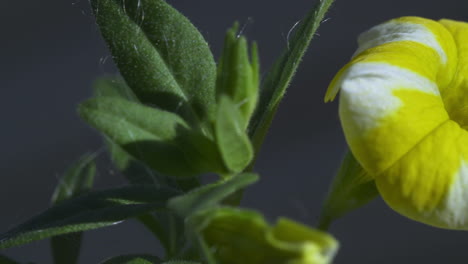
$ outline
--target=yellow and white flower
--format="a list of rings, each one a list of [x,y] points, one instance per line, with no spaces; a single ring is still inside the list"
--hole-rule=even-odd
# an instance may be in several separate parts
[[[446,20],[437,21],[416,17],[401,17],[376,26],[361,35],[358,41],[359,47],[351,61],[338,72],[327,91],[325,101],[333,100],[340,90],[339,114],[346,139],[353,154],[366,171],[375,181],[380,193],[389,206],[398,212],[414,220],[442,228],[468,230],[468,23]]]

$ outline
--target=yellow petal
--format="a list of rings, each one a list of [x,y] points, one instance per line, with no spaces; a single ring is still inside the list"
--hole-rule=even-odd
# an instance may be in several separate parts
[[[438,23],[432,20],[416,17],[401,17],[376,26],[365,32],[359,36],[358,41],[359,46],[352,61],[347,65],[335,76],[328,89],[325,98],[326,102],[333,100],[340,89],[341,80],[346,69],[356,63],[362,61],[382,61],[401,66],[422,74],[432,80],[437,79],[440,89],[444,88],[449,84],[456,69],[457,61],[457,51],[452,36],[448,30]],[[400,47],[404,50],[399,51]]]
[[[410,218],[431,225],[454,229],[468,229],[468,163],[464,162],[468,159],[468,132],[460,128],[456,122],[448,120],[429,134],[417,145],[390,168],[375,178],[377,186],[383,198],[393,209]]]
[[[441,20],[440,23],[446,27],[453,37],[457,47],[458,55],[458,66],[451,83],[450,83],[449,88],[441,91],[442,97],[446,108],[452,120],[456,121],[458,123],[464,128],[468,128],[468,24],[466,23],[449,20]]]
[[[385,201],[395,210],[408,217],[424,223],[440,227],[455,229],[468,229],[468,132],[464,129],[468,127],[468,23],[445,20],[438,22],[427,19],[412,17],[405,17],[392,20],[377,26],[362,34],[359,39],[359,47],[354,58],[336,75],[327,92],[325,101],[332,100],[340,89],[340,117],[346,138],[351,150],[358,161],[375,180],[378,188]]]

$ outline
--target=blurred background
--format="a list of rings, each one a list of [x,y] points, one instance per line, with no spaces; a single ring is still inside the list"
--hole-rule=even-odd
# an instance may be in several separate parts
[[[100,136],[77,117],[76,105],[91,95],[91,83],[98,76],[117,72],[93,19],[87,0],[10,1],[0,2],[0,136],[2,148],[0,152],[1,181],[0,186],[0,233],[46,209],[59,177],[70,163],[86,152],[99,150],[103,145]],[[328,84],[336,72],[350,57],[356,47],[356,36],[373,25],[398,16],[415,15],[436,19],[447,18],[468,21],[468,1],[452,0],[337,0],[315,38],[280,108],[260,155],[256,169],[261,175],[261,182],[248,190],[242,205],[261,210],[271,222],[279,216],[287,216],[311,225],[316,223],[320,208],[330,182],[346,149],[338,118],[336,102],[324,104],[323,97]],[[468,258],[468,233],[435,229],[409,220],[393,212],[379,199],[344,217],[332,226],[331,231],[341,242],[341,248],[335,262],[367,264],[376,263],[465,263]],[[217,59],[219,55],[225,31],[236,19],[245,26],[244,34],[259,44],[263,74],[286,45],[288,30],[319,0],[265,1],[169,0],[171,4],[192,20],[209,42]],[[159,245],[143,227],[135,222],[131,221],[123,224],[85,233],[80,263],[96,263],[111,256],[128,253],[153,253],[159,251]],[[52,263],[47,240],[0,252],[23,262]],[[100,189],[125,183],[111,168],[104,157],[100,161],[100,172],[95,185]]]

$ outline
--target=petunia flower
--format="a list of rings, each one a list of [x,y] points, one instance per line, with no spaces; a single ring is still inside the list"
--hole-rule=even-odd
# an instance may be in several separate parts
[[[389,206],[401,214],[417,221],[442,228],[468,230],[468,23],[444,19],[439,21],[416,17],[402,17],[377,25],[361,35],[358,40],[359,46],[351,61],[339,71],[331,83],[324,101],[331,101],[340,90],[339,115],[346,139],[352,153],[367,173],[375,182],[380,194]]]

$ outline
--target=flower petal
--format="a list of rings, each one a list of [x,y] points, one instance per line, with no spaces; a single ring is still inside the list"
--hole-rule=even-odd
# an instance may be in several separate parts
[[[372,175],[383,198],[393,209],[410,218],[427,224],[444,228],[468,230],[468,130],[468,28],[468,24],[449,20],[434,21],[421,18],[406,17],[392,20],[369,30],[360,36],[357,54],[337,75],[327,91],[326,101],[332,100],[340,88],[340,117],[346,138],[352,152],[367,172]]]
[[[443,88],[449,83],[457,64],[455,43],[446,28],[435,21],[420,18],[406,17],[393,20],[373,28],[360,36],[360,47],[357,56],[339,72],[331,84],[327,98],[331,99],[334,91],[341,89],[340,100],[340,117],[347,141],[355,157],[370,174],[375,176],[386,170],[436,128],[449,119],[439,92]]]
[[[430,225],[453,229],[468,229],[468,132],[462,129],[456,122],[449,120],[444,123],[427,136],[414,148],[390,168],[376,178],[376,184],[383,198],[393,209],[410,218]]]
[[[458,62],[456,70],[451,82],[446,89],[441,90],[441,95],[451,120],[445,122],[426,137],[413,149],[409,152],[393,166],[377,177],[376,182],[380,192],[387,203],[397,211],[410,218],[428,224],[444,228],[468,230],[468,132],[466,131],[468,118],[468,24],[449,20],[442,20],[441,24],[445,26],[452,35],[457,47],[458,57]]]
[[[456,73],[449,86],[449,89],[445,89],[441,91],[445,106],[452,120],[454,120],[464,128],[468,128],[468,23],[460,22],[449,20],[441,20],[440,23],[445,26],[452,35],[457,47],[458,55],[458,63]]]

